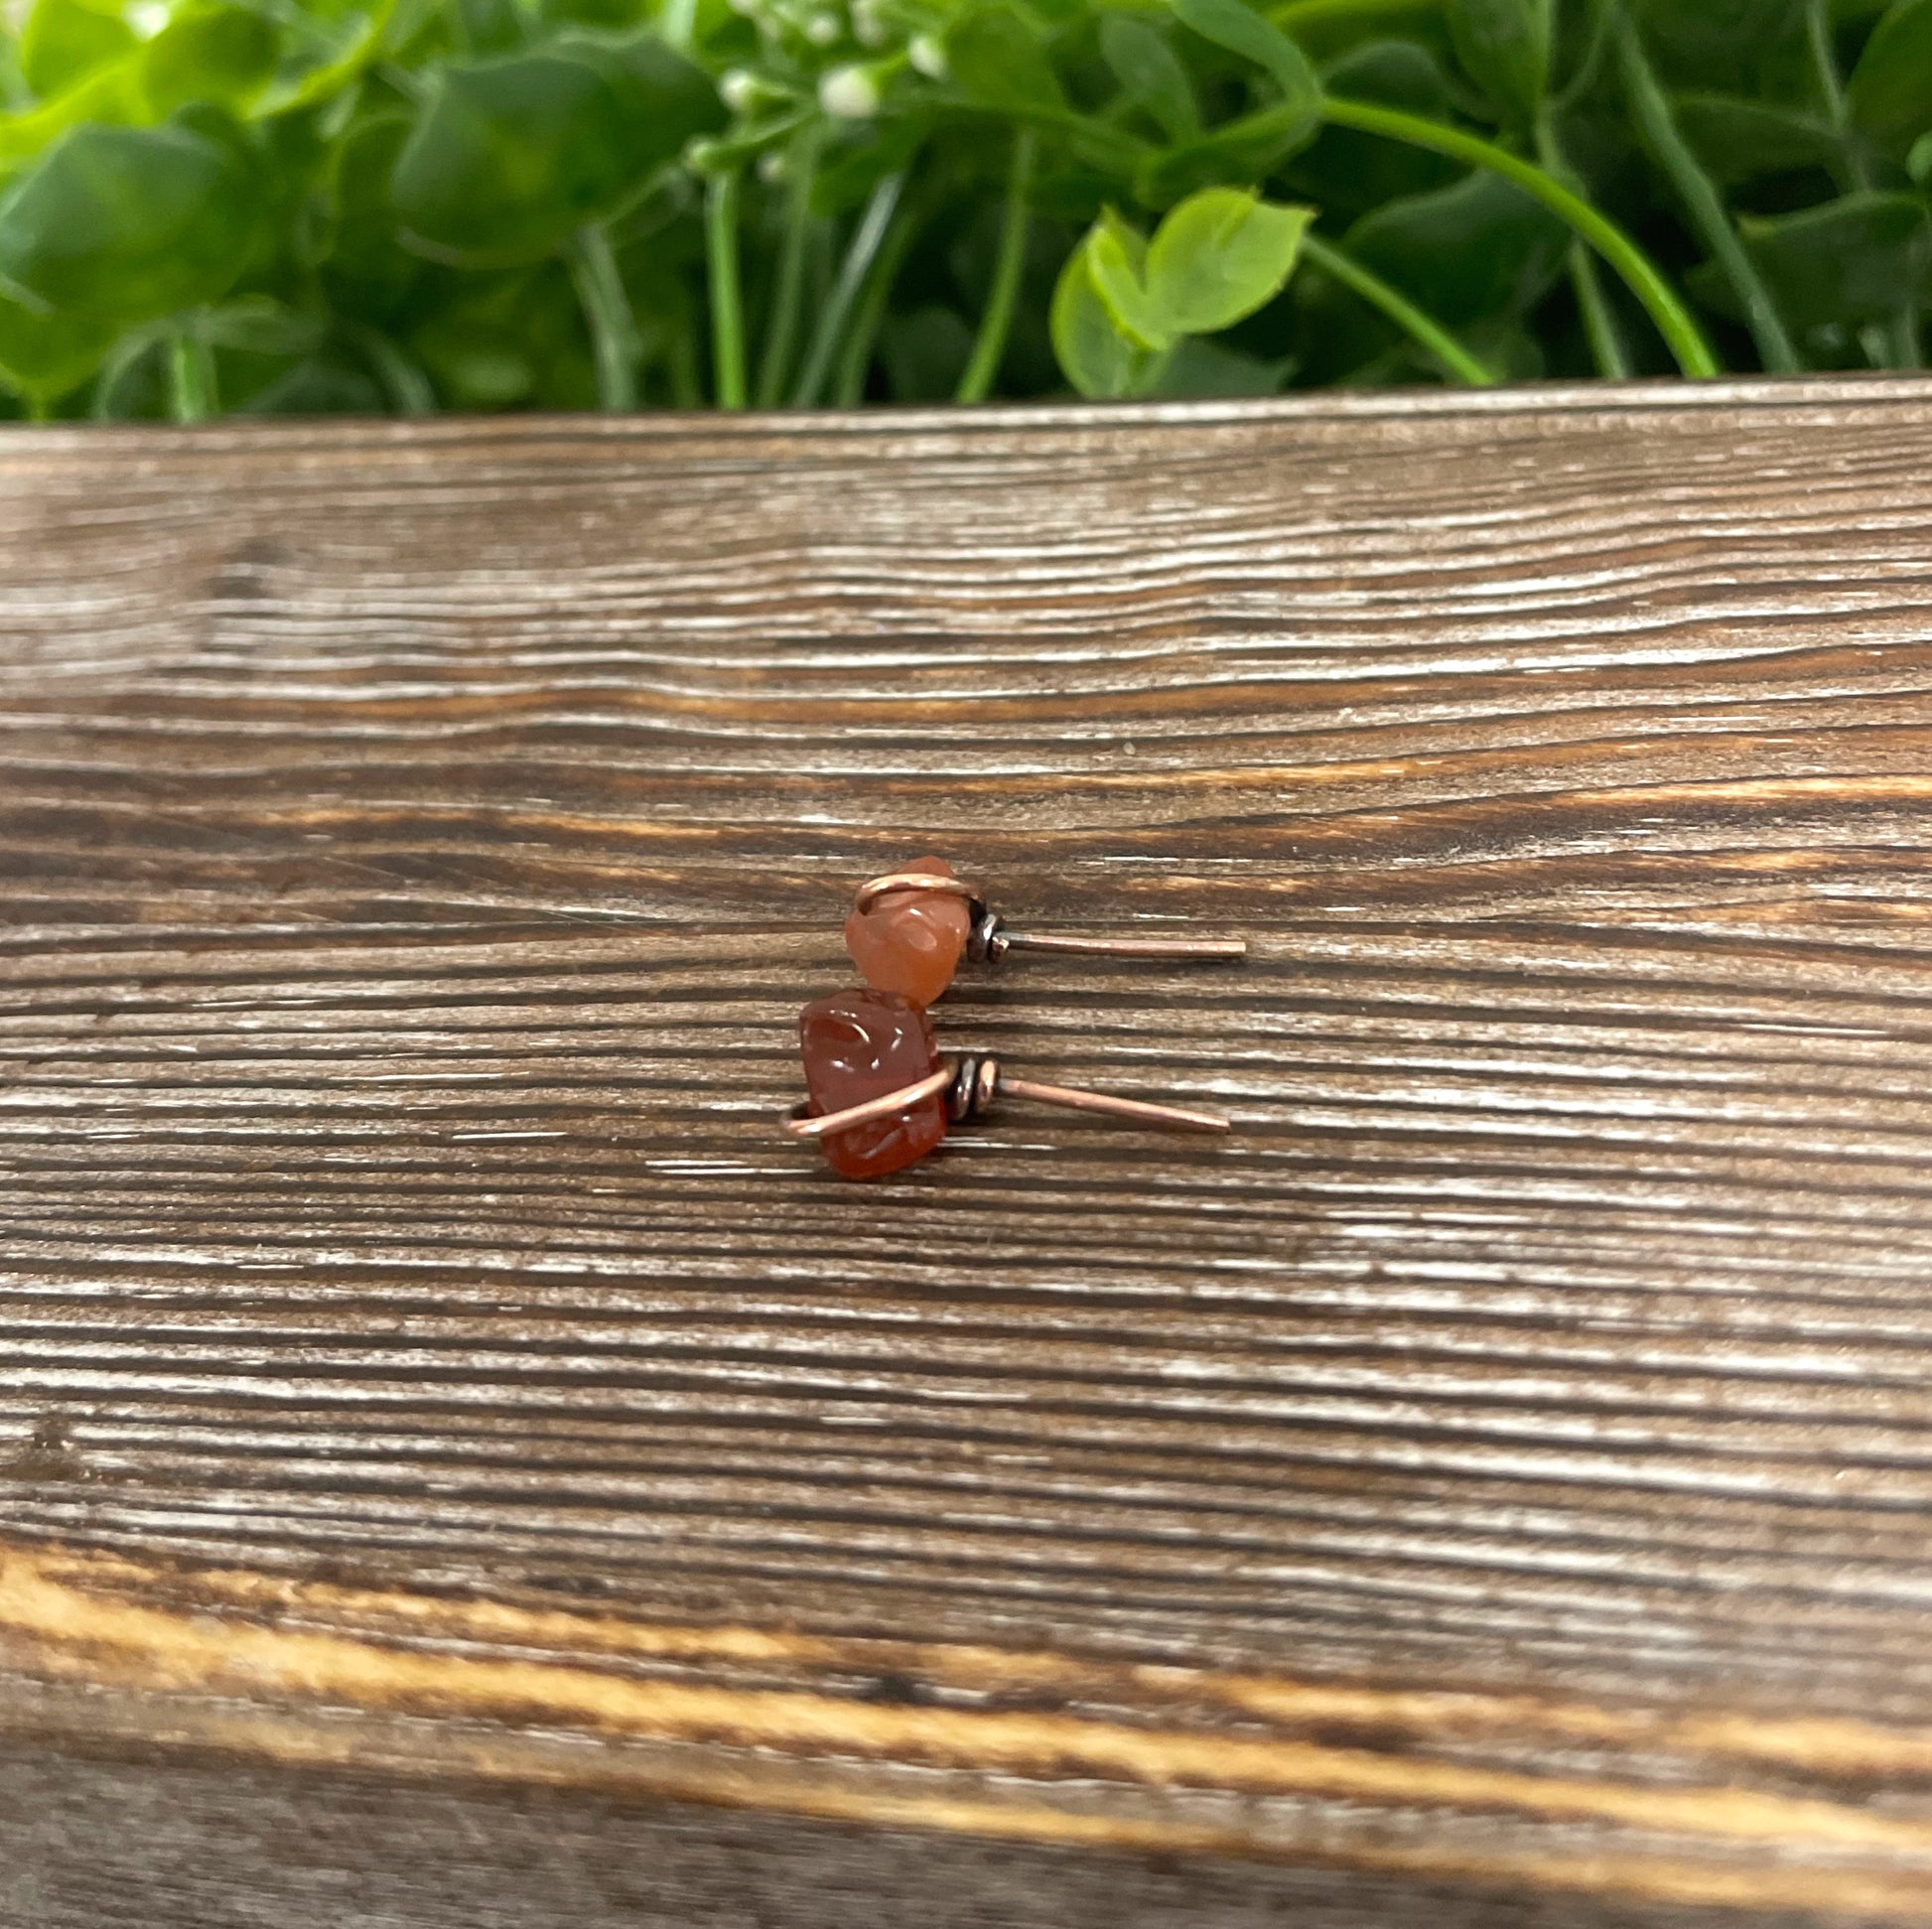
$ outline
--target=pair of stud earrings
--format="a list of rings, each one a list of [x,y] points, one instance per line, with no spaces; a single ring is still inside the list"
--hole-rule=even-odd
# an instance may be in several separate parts
[[[809,1097],[785,1118],[792,1135],[817,1142],[835,1172],[854,1179],[882,1177],[936,1150],[950,1124],[975,1120],[1001,1095],[1069,1107],[1151,1126],[1220,1133],[1230,1129],[1223,1116],[1010,1077],[990,1053],[942,1057],[927,1009],[948,988],[963,958],[997,964],[1014,951],[1204,962],[1239,962],[1248,950],[1242,938],[1095,938],[1011,931],[942,859],[927,858],[908,870],[876,878],[861,888],[845,927],[846,946],[867,985],[813,1001],[801,1013],[799,1036]]]

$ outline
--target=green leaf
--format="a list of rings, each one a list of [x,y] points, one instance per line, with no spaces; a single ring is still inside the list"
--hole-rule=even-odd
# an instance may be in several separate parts
[[[1120,12],[1109,12],[1102,17],[1100,36],[1102,54],[1127,97],[1143,109],[1173,142],[1197,138],[1202,128],[1191,81],[1166,36],[1141,17]]]
[[[1806,42],[1805,15],[1810,0],[1624,0],[1639,25],[1646,53],[1668,87],[1744,94],[1801,104],[1816,97],[1816,66]]]
[[[43,313],[0,295],[0,380],[33,403],[46,405],[74,389],[94,373],[119,332],[119,324],[48,311]]]
[[[253,8],[210,0],[191,0],[144,49],[141,62],[142,79],[150,110],[159,118],[192,101],[212,101],[239,110],[249,105],[274,76],[280,56],[280,40],[271,24]]]
[[[130,322],[160,318],[218,298],[246,266],[261,210],[256,173],[239,132],[209,109],[151,128],[83,126],[65,133],[0,203],[0,278],[54,308]]]
[[[309,417],[336,414],[382,414],[385,399],[368,374],[320,355],[301,361],[235,404],[234,412],[243,415],[292,415]]]
[[[1457,59],[1500,110],[1506,124],[1525,127],[1533,120],[1548,85],[1554,25],[1554,0],[1449,0],[1448,17]]]
[[[580,305],[565,265],[552,261],[518,273],[464,277],[454,282],[452,302],[419,326],[407,345],[434,378],[449,407],[493,409],[515,404],[586,409],[596,402],[596,379]]]
[[[676,159],[693,138],[720,130],[728,119],[711,76],[651,30],[619,37],[573,34],[560,38],[554,45],[558,54],[596,67],[618,91],[624,111],[635,124],[630,131],[638,167],[648,173]]]
[[[1051,341],[1061,368],[1078,393],[1091,398],[1112,398],[1136,393],[1157,376],[1163,357],[1121,333],[1091,276],[1090,245],[1097,227],[1069,255],[1056,284],[1050,312]]]
[[[1148,392],[1168,397],[1204,398],[1278,394],[1295,366],[1292,358],[1263,359],[1214,342],[1189,337],[1178,343],[1152,382]]]
[[[1729,186],[1768,174],[1834,166],[1840,158],[1841,142],[1832,126],[1800,110],[1733,96],[1691,92],[1677,96],[1671,107],[1678,127],[1707,170],[1721,185]]]
[[[133,51],[138,39],[122,17],[118,6],[99,0],[36,0],[21,36],[20,61],[23,76],[36,95],[47,101]]]
[[[1078,250],[1085,278],[1117,337],[1147,354],[1166,355],[1183,336],[1217,333],[1256,311],[1279,293],[1291,271],[1313,210],[1271,206],[1252,193],[1213,187],[1195,194],[1169,212],[1150,243],[1111,209],[1105,210]]]
[[[1452,53],[1442,0],[1372,0],[1366,5],[1337,5],[1334,0],[1285,0],[1267,7],[1269,15],[1318,67],[1323,67],[1374,41],[1391,38],[1421,43],[1447,61]]]
[[[1523,312],[1548,291],[1561,269],[1570,233],[1561,221],[1516,187],[1487,172],[1473,174],[1448,188],[1385,205],[1355,223],[1343,240],[1347,252],[1451,330],[1498,314]]]
[[[519,48],[525,37],[523,17],[515,0],[451,0],[450,13],[457,28],[463,50],[468,55],[481,57],[508,52]]]
[[[1924,300],[1932,270],[1932,231],[1923,200],[1908,194],[1859,193],[1792,214],[1773,218],[1739,217],[1739,232],[1784,316],[1793,327],[1804,331],[1834,322],[1857,323],[1889,319],[1903,303]]]
[[[1174,207],[1162,222],[1147,250],[1144,273],[1152,314],[1167,336],[1213,334],[1230,327],[1275,298],[1290,276],[1313,209],[1271,205],[1252,194],[1219,188],[1200,191]]]
[[[1311,144],[1282,171],[1282,187],[1295,198],[1313,202],[1331,216],[1348,220],[1387,201],[1432,190],[1459,178],[1464,170],[1446,158],[1422,148],[1338,126],[1322,126]],[[1375,40],[1356,47],[1323,70],[1323,84],[1332,94],[1393,106],[1440,122],[1455,118],[1454,97],[1447,71],[1430,47],[1408,40]]]
[[[967,98],[980,105],[1018,111],[1064,108],[1065,96],[1040,37],[1014,7],[999,4],[974,8],[958,16],[948,28],[943,42],[948,73]]]
[[[315,106],[340,94],[357,80],[388,47],[392,36],[407,37],[407,25],[398,28],[399,0],[377,0],[353,37],[336,55],[300,71],[278,88],[268,103],[270,111],[285,111]]]
[[[1902,0],[1887,11],[1874,30],[1847,84],[1847,100],[1852,120],[1883,153],[1902,160],[1918,137],[1932,129],[1932,0]]]
[[[1438,118],[1452,117],[1456,98],[1444,68],[1430,48],[1418,42],[1396,39],[1376,39],[1353,48],[1323,69],[1322,79],[1325,90],[1352,98],[1376,101]]]
[[[197,321],[197,334],[211,346],[260,356],[295,357],[313,353],[320,347],[328,328],[322,317],[299,312],[266,296],[250,296],[213,308]]]
[[[1168,0],[1177,18],[1203,38],[1264,68],[1281,87],[1285,102],[1305,106],[1311,119],[1319,115],[1320,86],[1314,71],[1300,47],[1270,21],[1240,0]]]
[[[389,107],[353,120],[333,148],[323,180],[324,226],[318,238],[318,253],[332,288],[339,289],[344,304],[361,309],[362,319],[389,314],[411,286],[428,272],[426,263],[400,246],[390,187],[395,164],[410,135],[411,120],[403,110]]]
[[[1193,141],[1182,143],[1151,156],[1135,175],[1135,197],[1150,208],[1167,207],[1198,189],[1211,186],[1246,186],[1268,176],[1312,139],[1319,129],[1318,108],[1311,114],[1302,102],[1283,102],[1228,123]]]
[[[1142,348],[1158,352],[1172,345],[1173,331],[1167,327],[1146,285],[1145,272],[1148,250],[1144,238],[1109,207],[1086,237],[1084,247],[1090,280],[1118,332]]]
[[[85,123],[130,125],[144,123],[150,118],[137,54],[102,68],[58,96],[24,112],[0,117],[0,159],[38,156],[66,129]]]
[[[887,323],[880,348],[893,399],[899,402],[942,402],[950,399],[972,354],[975,331],[954,309],[928,303]]]
[[[503,263],[538,259],[557,250],[579,226],[612,216],[694,137],[723,123],[723,109],[703,72],[650,35],[622,43],[561,39],[548,51],[445,67],[396,164],[392,193],[399,217],[414,237],[460,259]]]

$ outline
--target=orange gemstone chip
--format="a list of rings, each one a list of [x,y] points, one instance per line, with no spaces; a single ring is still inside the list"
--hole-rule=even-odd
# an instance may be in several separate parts
[[[894,993],[922,1008],[934,1002],[949,987],[966,946],[971,920],[964,898],[932,891],[903,890],[886,893],[864,912],[855,910],[845,923],[845,943],[861,976],[877,990]],[[910,871],[951,878],[956,875],[943,858],[927,857],[906,868]]]
[[[827,1115],[910,1085],[940,1069],[940,1058],[929,1018],[922,1008],[889,992],[855,988],[807,1004],[800,1018],[801,1052],[812,1113]],[[932,1094],[897,1115],[827,1135],[819,1142],[829,1164],[842,1176],[858,1179],[880,1177],[908,1166],[936,1148],[945,1135],[947,1116],[943,1094]]]

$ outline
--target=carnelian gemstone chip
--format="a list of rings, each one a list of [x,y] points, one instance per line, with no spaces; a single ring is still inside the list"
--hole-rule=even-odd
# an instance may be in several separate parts
[[[855,910],[845,923],[845,941],[860,975],[875,989],[896,993],[921,1007],[932,1004],[949,987],[967,943],[971,918],[964,898],[932,891],[905,890],[886,893],[864,912]],[[912,872],[952,878],[956,875],[945,860],[928,856],[905,868]]]
[[[930,1019],[922,1008],[894,993],[856,987],[815,1001],[804,1008],[800,1021],[801,1049],[811,1112],[822,1116],[913,1084],[941,1067]],[[843,1176],[858,1179],[880,1177],[908,1166],[936,1148],[944,1137],[947,1117],[943,1092],[915,1102],[900,1114],[829,1135],[819,1141],[830,1166]]]

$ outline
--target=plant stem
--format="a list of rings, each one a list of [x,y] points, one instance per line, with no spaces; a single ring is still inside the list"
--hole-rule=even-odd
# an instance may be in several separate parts
[[[1611,0],[1588,0],[1587,9],[1588,39],[1582,59],[1561,91],[1550,96],[1544,103],[1543,118],[1546,122],[1565,111],[1587,95],[1595,87],[1609,38]]]
[[[576,232],[569,250],[569,265],[574,286],[589,330],[593,348],[599,407],[607,412],[629,412],[637,407],[636,371],[639,349],[635,321],[604,226],[592,222]]]
[[[1848,126],[1848,104],[1838,65],[1833,35],[1831,0],[1807,0],[1806,19],[1808,43],[1820,88],[1832,124],[1845,146],[1845,160],[1855,188],[1867,189],[1872,184],[1862,153],[1846,137]]]
[[[1573,236],[1568,252],[1568,270],[1593,362],[1600,376],[1609,379],[1628,379],[1633,371],[1626,344],[1601,280],[1597,259],[1582,240]],[[1574,188],[1580,186],[1562,151],[1551,107],[1547,103],[1537,117],[1536,136],[1539,159],[1553,177]]]
[[[999,373],[1012,327],[1022,275],[1029,224],[1029,197],[1036,147],[1035,134],[1028,127],[1016,132],[997,260],[988,300],[967,365],[954,392],[957,403],[979,403],[986,399]]]
[[[771,306],[768,313],[756,389],[757,407],[771,408],[779,403],[791,365],[801,308],[806,250],[811,221],[810,199],[816,178],[821,131],[817,123],[807,123],[794,138],[790,147],[790,174],[786,201],[785,227]]]
[[[875,190],[860,220],[821,315],[804,366],[792,391],[791,406],[811,407],[819,396],[868,274],[884,240],[904,185],[903,173],[885,178]]]
[[[1850,125],[1848,102],[1838,63],[1832,23],[1831,0],[1808,0],[1806,15],[1808,41],[1821,91],[1853,188],[1863,191],[1872,188],[1871,176],[1863,147]],[[1908,301],[1900,306],[1885,329],[1887,366],[1915,369],[1921,361],[1916,305]]]
[[[703,400],[694,328],[682,326],[673,336],[667,356],[673,406],[679,409],[694,410],[702,407]]]
[[[195,423],[208,418],[218,407],[214,364],[211,349],[191,327],[178,327],[170,337],[168,346],[169,396],[171,418],[178,423]]]
[[[1700,378],[1718,375],[1720,366],[1694,318],[1659,269],[1616,223],[1535,165],[1490,142],[1428,117],[1374,103],[1330,96],[1323,101],[1323,119],[1425,148],[1502,175],[1567,221],[1620,276],[1655,323],[1684,374]]]
[[[715,401],[719,409],[738,410],[747,406],[746,355],[739,251],[739,207],[742,179],[735,171],[714,176],[706,187],[705,231],[711,311]]]
[[[1569,248],[1568,269],[1593,361],[1600,376],[1612,380],[1629,379],[1634,371],[1616,317],[1600,277],[1598,260],[1580,239],[1573,239]]]
[[[865,380],[897,271],[911,241],[914,225],[907,209],[901,207],[878,255],[839,358],[838,374],[834,386],[834,399],[838,407],[855,407],[863,400]]]
[[[167,353],[166,336],[149,328],[127,335],[110,350],[95,377],[89,408],[90,419],[101,421],[117,419],[121,389],[139,363],[159,346]]]
[[[1729,219],[1718,190],[1679,131],[1662,88],[1645,58],[1637,32],[1626,15],[1616,21],[1617,51],[1634,118],[1650,150],[1688,209],[1692,224],[1723,268],[1744,312],[1745,320],[1766,371],[1789,373],[1803,366],[1769,293]]]
[[[383,385],[396,412],[409,418],[435,414],[437,405],[434,389],[424,371],[382,332],[370,326],[354,325],[348,333]]]
[[[1495,385],[1498,375],[1475,356],[1445,328],[1381,278],[1353,258],[1312,232],[1306,232],[1300,245],[1306,258],[1378,309],[1417,344],[1438,360],[1452,379],[1474,386]]]

